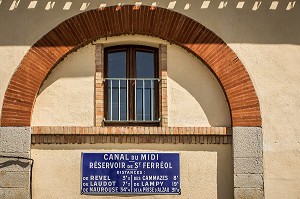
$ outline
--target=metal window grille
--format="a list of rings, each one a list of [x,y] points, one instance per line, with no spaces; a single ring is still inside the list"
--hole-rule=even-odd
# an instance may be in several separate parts
[[[157,94],[158,84],[161,80],[158,78],[104,78],[107,85],[107,118],[104,118],[105,122],[159,122],[160,118],[156,118],[157,113],[156,112]],[[134,99],[128,99],[131,97],[129,95],[131,84],[135,85],[131,89],[134,93]],[[129,108],[134,108],[134,119],[130,119]],[[130,107],[130,101],[134,101],[134,107]],[[154,85],[157,84],[157,86]]]

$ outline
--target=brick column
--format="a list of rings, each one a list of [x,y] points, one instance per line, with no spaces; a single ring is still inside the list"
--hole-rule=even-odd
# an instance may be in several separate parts
[[[17,157],[30,158],[31,132],[31,127],[0,127],[0,155],[3,157],[0,157],[0,198],[6,199],[15,198],[30,199],[30,177],[31,161],[29,160],[18,158],[12,158]]]
[[[159,105],[160,112],[161,126],[163,127],[167,127],[168,125],[168,112],[167,93],[167,45],[163,44],[160,44],[159,47],[159,76],[161,80],[160,84],[159,99],[160,100]]]
[[[95,51],[95,64],[96,68],[95,73],[95,126],[101,126],[103,125],[104,111],[104,65],[104,51],[103,44],[96,44]]]
[[[249,198],[262,199],[264,198],[263,171],[263,160],[262,153],[263,149],[262,145],[263,141],[262,136],[262,131],[260,127],[233,127],[233,150],[234,172],[234,198],[237,199]]]

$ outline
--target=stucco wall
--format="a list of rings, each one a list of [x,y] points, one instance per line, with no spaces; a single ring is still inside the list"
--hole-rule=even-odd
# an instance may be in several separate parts
[[[0,116],[1,114],[2,108],[5,91],[14,72],[21,61],[23,57],[30,48],[30,46],[0,46],[0,97]]]
[[[31,157],[35,160],[33,172],[33,198],[37,199],[41,198],[63,198],[67,199],[84,198],[89,198],[92,196],[80,195],[80,164],[81,152],[86,152],[90,151],[97,152],[114,151],[131,152],[136,151],[140,152],[151,151],[172,151],[180,153],[180,164],[181,186],[182,191],[181,195],[147,196],[141,198],[181,198],[202,199],[217,198],[224,199],[233,198],[233,178],[232,167],[231,145],[188,145],[178,144],[174,145],[164,144],[145,144],[141,145],[135,144],[98,144],[96,145],[36,145],[32,146]],[[111,196],[93,196],[93,198],[119,198]],[[142,196],[133,196],[129,198],[139,198]]]
[[[206,66],[199,60],[176,45],[168,45],[168,108],[169,126],[231,126],[231,118],[227,102],[223,92],[219,84],[216,79]]]
[[[37,98],[33,111],[32,120],[32,125],[49,126],[69,125],[88,126],[94,126],[94,85],[95,63],[94,55],[95,53],[94,45],[89,45],[70,55],[55,68],[44,83]]]
[[[46,126],[50,125],[57,126],[67,125],[90,126],[94,126],[94,84],[95,62],[95,46],[91,44],[82,48],[68,56],[51,72],[41,88],[36,100],[32,117],[32,126]],[[169,126],[230,126],[230,114],[226,99],[221,88],[216,79],[203,63],[192,55],[175,45],[168,45],[168,90]],[[143,44],[157,47],[159,43],[166,43],[165,41],[154,38],[143,36],[120,36],[97,41],[94,43],[103,43],[107,46],[125,44]]]
[[[286,8],[289,2],[280,0],[277,7],[270,9],[273,0],[262,1],[261,5],[256,9],[254,1],[245,1],[241,9],[239,1],[231,1],[222,6],[220,1],[209,1],[209,5],[203,6],[203,1],[191,1],[177,1],[174,10],[195,19],[213,31],[229,44],[243,62],[254,84],[260,103],[263,124],[262,129],[264,137],[264,150],[265,194],[266,198],[297,198],[300,194],[300,172],[299,145],[300,141],[299,132],[299,120],[300,92],[299,88],[300,82],[300,65],[300,25],[299,20],[300,16],[299,5],[297,1],[293,9]],[[36,41],[62,21],[74,15],[82,12],[80,8],[83,2],[78,1],[74,2],[69,10],[63,10],[66,1],[57,1],[52,9],[45,9],[48,1],[39,1],[34,9],[28,9],[29,2],[21,1],[17,7],[10,10],[13,1],[2,1],[0,8],[1,15],[0,22],[1,31],[0,38],[1,51],[0,56],[0,99],[1,103],[9,80],[25,53]],[[97,1],[91,1],[87,9],[95,9],[101,4]],[[160,1],[159,6],[167,8],[170,1]],[[114,1],[101,1],[108,6],[117,3]],[[143,1],[143,4],[151,5],[153,1]],[[130,3],[134,5],[135,1],[121,1],[126,4]]]
[[[300,172],[298,168],[300,168],[300,138],[299,134],[300,126],[300,116],[299,112],[300,108],[300,94],[299,90],[300,82],[300,45],[271,45],[231,44],[232,48],[239,56],[247,68],[256,89],[260,102],[263,123],[262,128],[264,142],[263,145],[265,189],[265,194],[266,198],[296,198],[300,196]]]

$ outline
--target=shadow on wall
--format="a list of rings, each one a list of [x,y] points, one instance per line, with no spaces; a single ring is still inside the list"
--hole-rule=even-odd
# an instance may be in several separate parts
[[[82,48],[81,48],[77,50],[69,55],[62,61],[58,64],[58,67],[56,67],[52,70],[50,72],[49,77],[45,78],[44,82],[39,91],[40,95],[43,91],[56,82],[61,79],[74,78],[79,78],[94,77],[95,71],[94,61],[95,59],[94,55],[95,53],[94,46],[90,44]],[[72,89],[74,88],[69,88]]]
[[[34,106],[31,123],[32,126],[51,126],[55,125],[88,126],[94,126],[94,91],[95,57],[95,49],[93,45],[88,45],[84,48],[78,49],[77,52],[70,54],[56,67],[52,70],[41,86],[37,97]]]
[[[29,166],[29,163],[28,162],[24,162],[19,160],[8,160],[6,161],[1,161],[0,164],[0,170],[3,168],[9,167],[13,165],[17,165],[23,168],[25,168]]]
[[[202,1],[195,0],[185,1],[170,1],[156,2],[147,0],[137,2],[132,0],[122,1],[122,3],[117,3],[107,0],[100,3],[96,0],[84,1],[85,0],[72,1],[62,0],[58,1],[40,0],[26,1],[16,0],[0,1],[0,11],[1,15],[0,22],[1,31],[0,40],[0,45],[32,45],[46,33],[68,18],[87,10],[100,8],[104,9],[109,6],[116,6],[116,10],[122,9],[122,5],[131,4],[136,4],[136,9],[140,5],[158,6],[179,12],[198,21],[210,29],[228,43],[251,43],[274,44],[300,44],[300,6],[297,1],[291,0],[287,1],[283,0],[276,1],[270,0],[259,1],[253,0],[214,1],[210,0]]]
[[[176,117],[183,125],[190,124],[190,126],[212,126],[216,127],[221,126],[231,126],[231,117],[229,108],[223,91],[217,80],[208,68],[198,59],[178,46],[172,45],[168,47],[168,76],[169,80],[168,87],[168,95],[170,107],[169,112],[170,110],[169,118]]]

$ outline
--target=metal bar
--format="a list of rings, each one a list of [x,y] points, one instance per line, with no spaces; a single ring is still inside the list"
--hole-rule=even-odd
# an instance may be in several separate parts
[[[118,84],[119,82],[119,90],[118,94],[119,92],[118,99],[118,113],[119,111],[118,118],[119,122],[121,118],[120,119],[121,113],[120,109],[121,111],[121,103],[120,105],[121,99],[120,101],[121,95],[120,82],[121,81],[120,78]]]
[[[135,80],[135,122],[137,119],[137,111],[136,107],[137,95],[137,88],[136,90],[137,86],[136,84],[137,82],[136,78]]]
[[[127,120],[129,120],[129,105],[128,104],[129,100],[128,102],[129,98],[128,99],[129,92],[128,79],[126,81],[127,89],[126,87],[127,95],[126,101],[127,111]]]
[[[154,118],[154,90],[153,81],[155,80],[151,80],[151,90],[150,88],[151,96],[151,119],[153,122]]]
[[[142,116],[144,122],[145,120],[145,80],[143,80],[143,84],[142,95],[143,93],[142,106],[143,106],[142,110],[143,118]]]
[[[113,116],[112,109],[112,97],[113,99],[112,92],[113,94],[112,89],[113,89],[112,86],[112,81],[114,80],[110,80],[111,94],[110,98],[111,96],[110,102],[111,100],[111,105],[110,109],[111,113],[110,116],[110,120],[112,120],[112,114]]]

